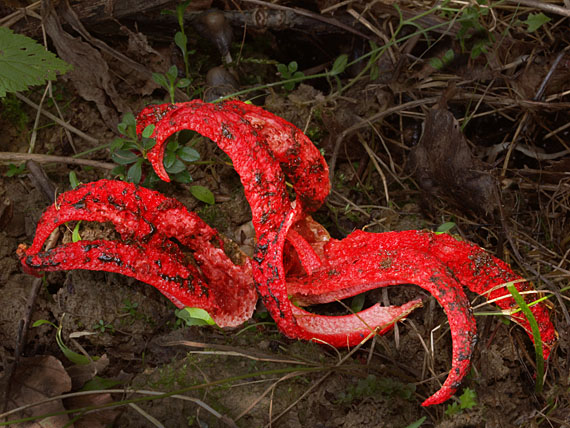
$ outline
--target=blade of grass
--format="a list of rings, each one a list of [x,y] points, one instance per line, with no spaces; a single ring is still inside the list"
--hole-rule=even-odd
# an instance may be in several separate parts
[[[544,369],[543,345],[537,321],[524,299],[515,287],[513,283],[508,283],[507,288],[522,311],[527,318],[531,327],[534,341],[536,361],[536,370],[537,372],[536,377],[535,392],[538,394],[542,393]]]

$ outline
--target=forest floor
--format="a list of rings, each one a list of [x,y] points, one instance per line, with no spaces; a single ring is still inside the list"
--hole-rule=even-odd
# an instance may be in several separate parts
[[[16,1],[0,7],[0,25],[8,16],[13,30],[43,41],[40,23],[46,25],[48,47],[75,68],[57,79],[46,94],[41,86],[0,99],[0,367],[1,425],[23,426],[30,417],[32,426],[121,427],[161,426],[226,427],[570,427],[570,125],[570,54],[568,10],[559,2],[523,5],[513,2],[400,2],[398,8],[385,2],[315,0],[280,2],[283,8],[265,2],[205,0],[179,5],[187,44],[181,42],[175,2],[147,1],[113,21],[97,8],[101,2],[76,1],[73,6],[85,27],[81,29],[66,7],[45,2],[41,21],[39,5],[32,5],[24,17]],[[76,184],[114,178],[130,180],[175,198],[250,254],[255,244],[250,209],[229,158],[209,140],[195,135],[180,136],[170,165],[175,181],[160,183],[144,155],[127,135],[133,118],[146,104],[202,98],[209,101],[231,94],[244,101],[249,100],[298,126],[322,152],[332,172],[332,192],[314,216],[338,240],[358,229],[374,232],[417,229],[446,230],[491,252],[533,283],[546,300],[559,338],[546,364],[543,389],[537,392],[535,348],[525,332],[474,293],[466,293],[473,304],[478,336],[470,373],[450,402],[426,408],[420,404],[440,387],[450,368],[452,343],[446,316],[434,298],[415,285],[394,286],[366,293],[365,303],[401,304],[420,295],[425,301],[392,331],[349,350],[286,338],[259,301],[253,318],[238,328],[186,325],[173,304],[151,286],[118,274],[80,270],[48,273],[43,281],[23,273],[16,252],[19,244],[32,242],[38,220],[55,196]],[[218,7],[225,24],[211,29],[201,12]],[[79,234],[102,236],[109,224],[84,224]],[[60,227],[63,242],[72,240],[73,224]],[[75,364],[70,350],[90,359],[89,364]]]

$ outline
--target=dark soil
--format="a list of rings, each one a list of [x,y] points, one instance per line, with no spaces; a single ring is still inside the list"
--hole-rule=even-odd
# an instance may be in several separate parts
[[[401,304],[422,294],[426,303],[386,336],[376,337],[353,352],[288,339],[281,335],[260,302],[252,319],[237,329],[185,326],[175,315],[175,307],[153,287],[113,273],[80,271],[49,273],[41,283],[22,272],[15,252],[20,243],[30,243],[42,211],[52,202],[26,171],[11,175],[28,150],[37,111],[11,94],[1,102],[0,229],[0,394],[6,410],[87,388],[112,392],[62,399],[5,417],[10,420],[123,401],[124,405],[81,415],[49,417],[52,426],[341,427],[421,427],[570,427],[570,331],[569,302],[570,204],[570,66],[568,17],[546,13],[550,20],[532,33],[525,22],[543,10],[509,4],[479,9],[448,3],[462,12],[431,13],[417,22],[429,31],[410,37],[416,27],[406,26],[393,45],[369,64],[368,57],[335,75],[310,79],[289,88],[265,85],[286,79],[276,73],[276,65],[295,61],[305,76],[327,72],[342,53],[351,61],[370,52],[370,40],[381,46],[399,24],[393,7],[372,2],[299,1],[285,4],[337,22],[307,21],[307,15],[289,11],[285,23],[273,26],[276,10],[266,7],[267,25],[240,23],[239,10],[252,13],[254,3],[216,1],[194,2],[186,16],[214,7],[224,10],[232,26],[232,80],[206,82],[207,71],[221,64],[221,53],[189,24],[186,29],[189,42],[191,86],[175,94],[178,101],[253,89],[238,98],[254,102],[297,125],[314,141],[334,170],[333,191],[315,217],[337,239],[358,228],[377,233],[392,230],[431,229],[453,221],[453,232],[502,258],[548,296],[559,340],[548,361],[543,391],[535,392],[535,351],[525,332],[503,316],[484,316],[497,309],[473,294],[479,339],[470,374],[451,402],[423,409],[421,402],[439,388],[451,366],[451,339],[446,317],[436,301],[415,285],[394,287],[367,293],[366,302]],[[103,17],[81,17],[93,40],[83,39],[65,18],[64,8],[54,9],[64,24],[61,30],[84,42],[85,52],[96,51],[107,67],[105,79],[86,78],[89,61],[52,84],[64,121],[97,140],[98,144],[73,134],[46,117],[40,115],[34,154],[69,157],[105,145],[80,157],[100,162],[101,167],[39,161],[58,194],[71,188],[69,174],[73,171],[82,183],[114,176],[105,164],[113,162],[108,144],[119,135],[116,126],[126,112],[137,112],[148,103],[169,101],[168,92],[96,43],[97,38],[150,72],[164,73],[174,63],[184,76],[184,63],[173,39],[178,26],[159,9],[175,10],[175,2],[164,3],[157,9],[121,17],[122,29]],[[238,178],[224,154],[206,139],[193,139],[201,162],[187,164],[193,183],[155,183],[153,188],[176,198],[251,254],[254,242],[249,209]],[[99,360],[78,368],[61,349],[54,326],[61,326],[61,339],[71,350]],[[205,185],[217,199],[213,206],[191,197],[190,185]],[[14,24],[15,31],[38,37],[36,18],[27,18]],[[408,1],[400,4],[406,19],[426,12],[429,7]],[[105,225],[88,224],[81,234],[111,233]],[[44,88],[33,88],[23,95],[39,104]],[[0,7],[0,17],[16,11],[20,2]],[[42,108],[58,115],[50,97]],[[369,23],[362,26],[351,12],[358,11]],[[60,239],[69,239],[73,225],[67,225]],[[448,33],[432,26],[448,21]],[[473,12],[472,20],[452,20]],[[56,52],[58,43],[50,39],[49,48]],[[172,395],[153,397],[152,390]],[[54,323],[31,326],[40,319]],[[151,171],[145,163],[142,181]]]

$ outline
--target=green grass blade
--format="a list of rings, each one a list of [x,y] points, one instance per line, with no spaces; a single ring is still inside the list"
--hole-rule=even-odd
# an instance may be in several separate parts
[[[517,290],[512,282],[507,284],[507,288],[522,311],[528,320],[532,331],[534,342],[536,361],[536,369],[537,371],[535,389],[536,393],[540,394],[542,392],[543,384],[544,369],[543,346],[538,324],[532,312],[522,296]]]

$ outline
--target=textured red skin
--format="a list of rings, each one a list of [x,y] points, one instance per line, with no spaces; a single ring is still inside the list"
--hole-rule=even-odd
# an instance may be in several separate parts
[[[504,282],[520,279],[505,263],[494,258],[477,246],[457,240],[450,236],[418,231],[394,232],[375,234],[357,231],[340,241],[331,239],[321,225],[306,217],[306,212],[319,208],[329,191],[328,172],[324,159],[308,139],[293,125],[261,109],[235,101],[214,105],[194,101],[183,104],[154,106],[144,109],[139,116],[137,128],[139,133],[149,124],[155,124],[156,145],[148,156],[160,177],[169,181],[162,163],[165,140],[173,133],[183,129],[192,129],[214,140],[231,158],[244,186],[246,196],[252,208],[253,221],[258,241],[256,253],[251,263],[236,269],[244,284],[251,273],[266,306],[282,331],[291,337],[323,341],[336,346],[354,346],[373,331],[381,334],[422,303],[418,299],[400,307],[383,308],[376,305],[355,315],[332,317],[311,314],[290,304],[288,297],[302,305],[329,302],[351,296],[374,288],[398,284],[414,283],[432,293],[447,313],[453,341],[452,369],[442,388],[424,402],[423,406],[441,403],[452,395],[467,372],[476,339],[474,318],[460,283],[489,298],[508,295],[503,286]],[[187,247],[199,247],[217,237],[216,232],[183,213],[184,225],[177,225],[176,208],[160,218],[159,235],[178,238],[179,232]],[[164,272],[144,272],[142,280],[156,286],[174,302],[177,297],[175,291],[158,281],[162,276],[193,269],[184,265],[179,254],[160,238],[153,235],[143,244],[152,246],[153,253],[162,251],[173,260]],[[134,207],[119,205],[114,198],[105,214],[96,218],[113,217],[116,210],[121,212],[116,224],[119,233],[140,240],[150,235],[144,227],[148,218],[121,213]],[[68,254],[58,250],[49,254],[27,255],[31,257],[29,267],[59,271],[62,266],[55,263],[70,264]],[[545,359],[557,337],[544,305],[534,305],[532,309],[539,322],[545,345],[544,354]],[[297,201],[291,203],[286,192],[284,172],[294,185]],[[228,265],[211,263],[211,269],[202,270],[202,274],[213,276]],[[200,302],[194,298],[195,305],[214,312],[217,306],[206,299]],[[505,310],[517,307],[511,297],[496,303]],[[523,314],[512,316],[530,333],[530,328]],[[66,201],[70,216],[82,203]],[[202,253],[206,267],[209,259],[222,260],[219,255]],[[100,271],[104,266],[84,259],[85,264]],[[44,241],[50,225],[37,229]],[[75,247],[66,247],[77,259],[82,258]],[[532,289],[528,283],[518,283],[519,290]],[[34,242],[33,249],[38,252],[43,244]],[[210,250],[221,250],[209,244]],[[93,210],[78,215],[93,214]],[[127,226],[118,225],[123,220]],[[114,249],[105,247],[107,253]]]
[[[438,392],[423,403],[424,406],[441,403],[449,398],[456,391],[463,377],[469,372],[470,360],[476,341],[476,324],[467,299],[460,284],[456,281],[446,265],[430,254],[417,249],[413,246],[402,247],[392,244],[391,239],[385,239],[384,234],[378,234],[356,231],[340,241],[331,239],[324,247],[324,257],[321,268],[312,275],[288,278],[288,291],[293,301],[298,302],[302,305],[308,304],[323,303],[355,295],[375,288],[401,284],[415,284],[430,292],[437,300],[445,311],[449,320],[453,344],[452,368],[448,377]],[[335,346],[343,346],[342,338],[337,338],[328,342]]]
[[[388,232],[376,234],[359,231],[354,232],[341,241],[330,239],[324,246],[320,260],[323,267],[308,279],[301,274],[299,280],[295,280],[295,273],[288,275],[288,291],[293,300],[302,305],[324,303],[357,294],[380,286],[372,278],[368,281],[357,279],[353,272],[345,272],[334,281],[327,279],[318,280],[315,274],[330,269],[338,270],[345,264],[362,267],[360,260],[371,260],[383,251],[396,256],[403,250],[414,249],[420,254],[426,254],[438,261],[445,263],[450,275],[470,290],[485,297],[489,300],[501,298],[494,303],[506,311],[518,308],[516,303],[504,285],[511,281],[520,281],[522,278],[514,273],[508,265],[474,244],[459,240],[448,234],[439,235],[426,231],[411,231]],[[557,336],[550,319],[547,307],[542,304],[529,306],[538,323],[543,343],[543,358],[548,359],[552,347],[556,342]],[[533,341],[532,329],[523,313],[516,313],[510,317],[525,329]],[[519,291],[533,290],[532,285],[525,281],[514,284]],[[530,303],[537,297],[532,295],[524,295],[525,300]],[[410,260],[421,260],[420,256],[415,256]],[[363,248],[361,242],[367,243]]]
[[[412,311],[422,305],[422,299],[416,299],[401,306],[391,306],[387,307],[376,304],[365,310],[358,312],[358,318],[352,315],[342,316],[325,316],[313,314],[295,306],[292,307],[295,319],[302,329],[302,335],[299,339],[314,340],[337,347],[346,347],[359,344],[373,333],[378,335],[382,335],[391,330],[395,322],[404,318]]]
[[[312,212],[320,207],[330,192],[330,184],[328,174],[328,167],[321,153],[303,132],[287,121],[264,110],[259,107],[238,101],[227,101],[216,105],[218,111],[232,112],[248,122],[251,127],[250,131],[256,134],[268,147],[272,157],[276,159],[291,182],[299,198],[297,203],[302,205],[298,212]],[[207,104],[198,99],[187,103],[155,105],[144,108],[137,118],[137,132],[140,136],[144,128],[150,124],[154,124],[175,110],[197,109],[201,108],[208,109]],[[166,181],[170,181],[163,164],[164,150],[159,146],[158,141],[156,147],[150,152],[148,157],[160,178]],[[202,134],[212,139],[208,134]]]
[[[27,272],[81,269],[98,270],[120,273],[153,285],[178,306],[200,307],[208,311],[217,324],[223,326],[238,326],[251,317],[257,300],[248,259],[242,266],[234,265],[224,252],[222,242],[217,232],[206,224],[195,214],[190,212],[179,202],[153,191],[120,181],[101,180],[80,186],[76,189],[60,195],[55,203],[46,210],[37,228],[33,244],[28,250],[20,249],[22,262]],[[121,237],[121,241],[80,241],[76,243],[62,245],[45,252],[41,251],[45,241],[54,229],[67,221],[84,220],[102,222],[112,222]],[[178,246],[169,239],[173,237],[190,250],[200,269],[188,262]]]

